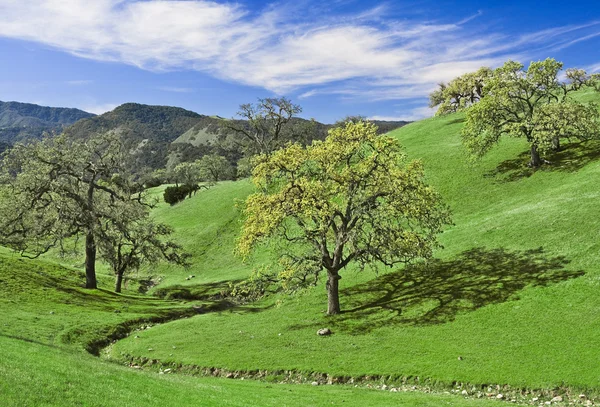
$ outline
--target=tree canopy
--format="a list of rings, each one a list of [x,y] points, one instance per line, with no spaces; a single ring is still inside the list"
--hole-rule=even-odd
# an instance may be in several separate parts
[[[483,67],[475,72],[465,74],[454,79],[447,83],[440,83],[439,88],[430,94],[430,100],[429,107],[438,107],[435,115],[442,115],[459,111],[464,109],[476,103],[482,98],[484,91],[484,87],[494,72],[489,68]]]
[[[134,231],[137,225],[148,221],[149,207],[137,185],[131,182],[125,170],[129,154],[117,136],[108,134],[91,137],[83,141],[63,135],[25,145],[18,144],[6,154],[1,164],[0,183],[0,244],[19,251],[25,256],[36,257],[57,246],[63,252],[75,249],[81,237],[85,238],[85,256],[86,288],[97,288],[95,265],[100,243],[102,256],[109,253],[108,247],[115,232]]]
[[[565,80],[560,80],[560,73],[563,68],[563,64],[553,59],[547,59],[543,61],[532,62],[526,70],[519,62],[508,61],[501,67],[496,69],[486,80],[481,100],[466,110],[466,123],[462,130],[463,143],[472,156],[480,157],[487,153],[499,140],[502,136],[507,136],[524,138],[529,142],[531,158],[529,165],[538,168],[543,162],[540,153],[559,148],[561,139],[575,139],[584,140],[600,136],[600,114],[596,105],[581,103],[571,97],[572,93],[585,87],[594,86],[597,82],[597,77],[578,69],[568,69],[565,74]]]
[[[331,130],[325,141],[316,141],[306,147],[296,144],[258,158],[252,177],[259,191],[247,198],[244,213],[246,217],[238,247],[240,254],[247,256],[257,244],[269,240],[277,240],[283,243],[282,270],[274,277],[286,287],[316,283],[322,271],[327,272],[328,314],[340,313],[339,290],[340,271],[353,261],[361,267],[382,265],[389,266],[431,256],[434,248],[438,246],[436,236],[450,220],[449,212],[437,193],[425,183],[422,164],[418,161],[407,162],[396,139],[377,135],[377,127],[371,123],[360,121],[349,123]]]

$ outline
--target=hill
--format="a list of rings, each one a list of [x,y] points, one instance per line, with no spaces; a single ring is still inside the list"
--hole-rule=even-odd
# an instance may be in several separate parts
[[[390,405],[435,407],[440,405],[467,406],[498,406],[499,403],[460,399],[454,396],[438,394],[396,393],[349,387],[317,387],[309,385],[274,385],[260,381],[223,379],[170,374],[149,363],[143,366],[121,366],[83,352],[82,348],[94,349],[93,343],[103,343],[126,334],[131,329],[136,329],[135,337],[156,327],[159,320],[175,313],[185,313],[189,306],[174,302],[143,297],[132,292],[120,295],[104,291],[91,291],[80,288],[78,271],[43,260],[25,260],[7,253],[0,248],[0,346],[2,353],[0,360],[0,390],[2,407],[40,406],[74,407],[79,406],[101,407],[116,406],[229,406],[296,406],[342,404],[346,406]],[[109,283],[101,276],[102,283]]]
[[[86,138],[90,135],[111,131],[120,134],[126,144],[134,153],[134,159],[131,164],[139,172],[146,168],[155,169],[165,166],[169,145],[182,134],[192,127],[205,116],[181,108],[166,106],[153,106],[134,103],[126,103],[102,115],[83,120],[66,129],[65,133],[78,137]]]
[[[132,165],[136,173],[142,173],[154,169],[165,167],[170,160],[187,161],[195,160],[205,154],[213,152],[226,156],[233,164],[242,155],[233,144],[228,147],[219,146],[216,142],[219,138],[219,129],[225,119],[218,116],[201,115],[181,108],[166,106],[153,106],[134,103],[126,103],[109,112],[99,116],[83,120],[68,128],[65,132],[80,137],[84,137],[101,132],[114,131],[121,135],[127,144],[135,153],[135,159]],[[323,138],[331,125],[314,122],[312,138]],[[380,132],[386,132],[406,124],[408,122],[391,122],[375,121],[381,127]],[[300,118],[293,118],[291,124],[299,126],[305,125],[310,121]],[[311,139],[302,141],[309,143]]]
[[[65,127],[74,123],[82,119],[93,117],[94,115],[78,109],[70,108],[61,108],[40,106],[34,104],[14,102],[0,102],[0,142],[4,142],[10,144],[32,138],[40,138],[43,133],[54,133],[61,132]]]
[[[499,389],[531,398],[584,393],[588,397],[600,395],[599,351],[594,345],[600,332],[598,285],[600,277],[600,220],[594,208],[600,189],[596,180],[600,167],[600,141],[565,144],[564,149],[548,159],[554,163],[535,171],[527,167],[527,143],[519,139],[506,139],[477,165],[467,164],[459,137],[465,115],[456,114],[412,123],[393,132],[411,157],[423,160],[428,180],[439,190],[454,212],[454,224],[441,236],[444,247],[427,266],[391,270],[377,276],[348,269],[343,278],[342,315],[331,317],[323,316],[326,300],[323,284],[296,297],[274,296],[253,305],[253,312],[225,311],[167,323],[135,340],[129,338],[118,342],[111,350],[112,357],[123,360],[157,359],[166,364],[241,370],[319,372],[339,378],[376,377],[383,380],[466,386],[493,394]],[[268,262],[272,255],[268,249],[248,264],[239,263],[230,255],[234,245],[236,216],[231,209],[234,199],[243,199],[250,191],[239,182],[223,184],[172,208],[159,208],[156,217],[174,224],[181,241],[191,246],[196,254],[194,270],[172,273],[157,292],[192,296],[247,276],[253,266]],[[329,326],[335,334],[327,338],[317,338],[315,330]],[[584,100],[599,100],[597,95],[583,94]],[[169,347],[172,343],[182,344],[174,351]],[[196,278],[186,280],[188,273]]]

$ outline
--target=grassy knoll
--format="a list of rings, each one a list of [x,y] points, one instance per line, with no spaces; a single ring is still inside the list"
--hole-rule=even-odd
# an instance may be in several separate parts
[[[85,353],[82,349],[87,343],[114,333],[114,327],[128,321],[164,316],[168,312],[181,311],[183,304],[132,295],[117,295],[103,290],[93,291],[81,289],[79,272],[44,261],[24,260],[0,249],[0,405],[4,407],[79,406],[186,406],[191,405],[214,406],[320,406],[324,405],[375,406],[491,406],[500,404],[477,400],[465,400],[457,396],[412,393],[396,393],[338,386],[283,385],[248,380],[244,381],[212,378],[200,378],[132,369],[116,365]],[[102,285],[111,282],[103,280]]]
[[[74,346],[81,349],[90,347],[92,343],[123,332],[118,326],[132,320],[149,320],[168,317],[189,310],[190,306],[171,301],[163,301],[150,297],[144,297],[133,295],[119,295],[106,290],[86,290],[81,287],[81,272],[48,262],[28,260],[2,251],[0,255],[0,317],[0,334],[5,336],[19,338],[56,346]]]
[[[236,369],[293,369],[305,372],[323,372],[345,376],[373,375],[430,378],[434,381],[507,384],[518,387],[549,388],[565,386],[584,391],[600,389],[600,350],[594,346],[600,339],[600,298],[597,294],[600,280],[600,218],[597,212],[600,144],[596,142],[565,144],[564,150],[548,158],[556,163],[535,171],[527,168],[527,144],[522,140],[506,139],[478,164],[467,165],[459,136],[464,116],[459,114],[413,123],[391,133],[400,139],[410,157],[423,159],[429,180],[441,192],[453,210],[455,224],[441,238],[445,247],[425,270],[416,269],[387,271],[371,282],[372,274],[359,274],[350,269],[343,276],[342,308],[348,312],[335,317],[325,317],[326,299],[323,286],[294,298],[276,297],[256,305],[256,312],[228,312],[200,316],[163,325],[140,336],[119,342],[113,349],[114,357],[150,357],[148,347],[153,349],[151,356],[166,362]],[[214,281],[237,278],[244,267],[237,264],[228,272],[228,265],[238,261],[229,256],[234,241],[228,239],[202,255],[214,266],[202,268],[203,279]],[[229,183],[211,193],[242,197],[250,191],[246,183]],[[199,196],[184,203],[188,213],[209,211]],[[170,222],[169,216],[177,216],[183,206],[166,209],[156,216]],[[336,334],[327,338],[317,337],[314,331],[328,325]],[[197,218],[198,224],[221,219],[221,209],[210,219]]]

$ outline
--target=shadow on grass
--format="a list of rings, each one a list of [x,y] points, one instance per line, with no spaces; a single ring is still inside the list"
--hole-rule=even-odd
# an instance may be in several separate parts
[[[449,121],[445,124],[447,125],[451,125],[460,123],[464,123],[466,119],[465,117],[460,117],[462,118],[457,118]]]
[[[228,281],[222,281],[211,283],[207,283],[196,285],[175,285],[157,289],[154,293],[155,296],[164,299],[193,300],[208,301],[225,297],[224,293],[227,292],[232,284],[234,285],[242,281],[240,280],[230,280]]]
[[[405,270],[384,275],[371,281],[342,291],[341,298],[347,304],[342,314],[331,318],[332,325],[351,333],[365,333],[377,328],[402,324],[409,325],[420,325],[439,324],[452,321],[458,314],[475,310],[484,306],[518,299],[516,294],[527,286],[545,286],[585,275],[583,271],[566,270],[565,266],[570,262],[564,257],[547,257],[542,248],[524,251],[511,251],[501,248],[495,249],[475,248],[464,252],[455,259],[444,261],[435,259],[426,264],[407,267]]]
[[[485,177],[492,178],[496,178],[498,182],[502,183],[515,181],[532,176],[537,171],[575,172],[581,169],[591,162],[600,159],[600,140],[590,140],[588,141],[570,143],[563,146],[562,150],[549,154],[545,157],[550,163],[536,169],[531,168],[527,166],[530,159],[530,155],[529,151],[523,152],[513,159],[503,161],[494,169],[484,174]]]

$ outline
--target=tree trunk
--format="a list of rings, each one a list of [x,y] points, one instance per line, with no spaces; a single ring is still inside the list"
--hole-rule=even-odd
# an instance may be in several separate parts
[[[530,167],[535,168],[536,168],[542,165],[542,161],[540,157],[539,153],[537,149],[537,146],[534,142],[531,146],[531,156]]]
[[[96,249],[95,240],[94,236],[93,231],[89,230],[86,236],[85,245],[85,255],[86,253],[85,261],[86,283],[86,288],[91,289],[97,289],[97,283],[95,270],[96,254]]]
[[[342,278],[336,273],[328,272],[328,280],[326,285],[328,296],[328,306],[327,315],[333,315],[338,314],[342,311],[340,310],[339,293],[339,280]]]
[[[121,293],[123,277],[123,272],[117,272],[116,276],[115,285],[115,292],[117,293]]]

